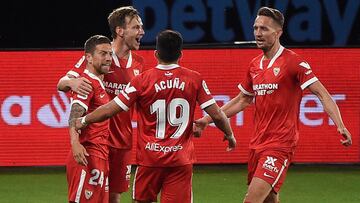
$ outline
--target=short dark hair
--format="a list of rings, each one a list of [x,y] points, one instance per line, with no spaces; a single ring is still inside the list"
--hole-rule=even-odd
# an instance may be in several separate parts
[[[96,35],[92,36],[88,39],[86,41],[84,45],[84,47],[85,53],[89,53],[93,54],[95,50],[97,45],[102,44],[111,44],[111,40],[107,37],[102,35]]]
[[[258,11],[257,15],[260,16],[266,16],[271,18],[279,25],[283,28],[284,22],[284,17],[282,13],[278,10],[273,8],[265,7],[261,7]]]
[[[134,7],[130,6],[125,6],[116,9],[111,12],[108,17],[108,23],[112,37],[114,40],[116,37],[116,27],[120,27],[125,28],[126,24],[126,17],[129,17],[131,21],[134,17],[140,16],[137,10]]]
[[[167,63],[176,61],[181,55],[182,47],[183,43],[183,39],[180,33],[176,31],[170,30],[164,30],[157,35],[156,40],[156,51],[157,49],[159,59]]]

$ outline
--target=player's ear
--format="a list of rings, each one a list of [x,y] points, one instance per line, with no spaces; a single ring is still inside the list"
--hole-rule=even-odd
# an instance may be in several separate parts
[[[92,64],[93,61],[92,54],[88,53],[85,53],[85,57],[88,63],[91,64]]]
[[[277,32],[278,38],[280,38],[283,33],[283,30],[281,29],[280,28]]]
[[[158,51],[156,50],[154,50],[154,55],[156,59],[159,59]]]
[[[118,36],[122,38],[124,37],[124,28],[120,27],[122,26],[117,26],[115,30],[117,35]]]

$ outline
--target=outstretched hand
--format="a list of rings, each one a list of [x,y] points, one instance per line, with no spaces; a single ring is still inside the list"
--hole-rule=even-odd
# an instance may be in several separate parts
[[[201,119],[195,120],[193,126],[193,131],[194,137],[200,137],[202,133],[203,129],[204,131],[207,126],[208,126],[208,121],[207,123],[206,119],[202,118]]]
[[[350,132],[345,128],[339,128],[337,129],[340,134],[345,138],[340,140],[341,144],[347,147],[351,145],[352,145],[352,138]]]

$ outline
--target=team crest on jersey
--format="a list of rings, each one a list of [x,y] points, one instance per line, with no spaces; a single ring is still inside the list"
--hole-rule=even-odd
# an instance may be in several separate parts
[[[134,69],[133,71],[135,76],[139,75],[140,74],[140,70],[138,69]]]
[[[90,199],[93,193],[93,192],[85,189],[84,194],[85,192],[85,197],[86,199]]]
[[[274,67],[273,70],[274,75],[277,76],[279,74],[280,70],[280,68],[278,67]]]

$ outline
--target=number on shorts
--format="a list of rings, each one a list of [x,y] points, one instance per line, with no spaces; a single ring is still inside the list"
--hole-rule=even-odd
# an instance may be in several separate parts
[[[92,169],[91,174],[94,176],[90,177],[89,182],[90,185],[100,185],[102,188],[103,184],[104,178],[104,173],[102,170],[101,172],[97,169]]]

